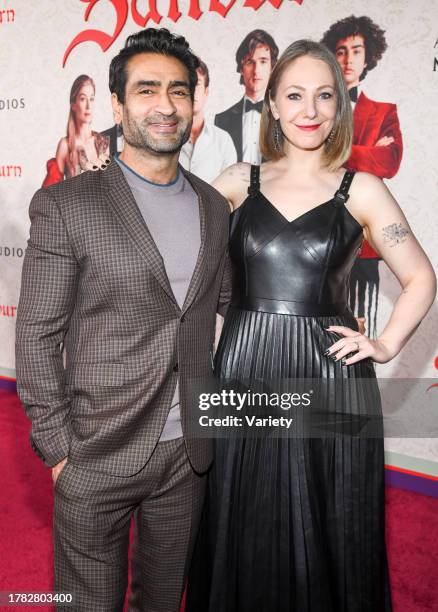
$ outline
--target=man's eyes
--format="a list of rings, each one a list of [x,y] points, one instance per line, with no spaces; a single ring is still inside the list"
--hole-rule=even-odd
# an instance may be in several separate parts
[[[175,95],[179,97],[185,97],[189,96],[189,92],[185,90],[172,90],[168,93]],[[156,90],[148,89],[143,89],[139,91],[139,94],[149,95],[153,94],[158,93]]]

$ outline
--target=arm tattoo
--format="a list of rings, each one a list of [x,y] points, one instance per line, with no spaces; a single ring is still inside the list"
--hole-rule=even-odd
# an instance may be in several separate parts
[[[234,176],[237,174],[240,178],[242,180],[247,183],[251,182],[250,181],[248,173],[248,171],[239,166],[236,171],[234,167],[228,171],[230,176]]]
[[[249,175],[247,169],[242,168],[238,169],[240,170],[239,175],[240,173],[240,177],[244,182],[249,183],[250,181]]]
[[[382,229],[384,236],[384,242],[389,244],[390,248],[404,242],[406,241],[406,236],[410,233],[408,229],[404,228],[401,223],[398,224],[394,223],[387,226]]]

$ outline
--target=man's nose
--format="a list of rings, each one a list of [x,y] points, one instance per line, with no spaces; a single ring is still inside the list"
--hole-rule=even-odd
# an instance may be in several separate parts
[[[164,115],[171,115],[175,112],[176,108],[173,100],[171,96],[168,92],[164,92],[159,95],[157,101],[156,99],[156,104],[155,109],[159,112]]]

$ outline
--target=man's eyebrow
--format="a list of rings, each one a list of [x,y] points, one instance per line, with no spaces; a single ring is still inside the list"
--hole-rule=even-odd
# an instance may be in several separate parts
[[[189,88],[190,87],[188,82],[183,80],[174,80],[169,83],[169,87],[185,87]]]
[[[260,55],[258,59],[264,59],[271,60],[270,55],[267,51],[265,55]],[[242,60],[243,64],[245,62],[252,61],[257,61],[255,60],[254,60],[254,56],[248,56]]]
[[[162,84],[162,82],[157,80],[140,80],[133,84],[133,88],[148,87],[160,87]],[[176,87],[185,87],[189,88],[189,82],[182,80],[174,80],[169,82],[169,88]]]
[[[145,86],[154,87],[152,86],[158,87],[161,85],[161,81],[151,80],[139,80],[134,84],[134,88],[136,88]]]
[[[365,45],[362,43],[357,43],[353,45],[352,44],[352,48],[358,48],[363,47],[364,49]],[[336,47],[336,51],[340,49],[345,50],[347,50],[347,45],[338,45],[340,46]]]

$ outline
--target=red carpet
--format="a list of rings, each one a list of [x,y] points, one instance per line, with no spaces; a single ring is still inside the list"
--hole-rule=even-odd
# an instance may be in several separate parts
[[[29,423],[15,394],[0,390],[0,463],[1,467],[0,484],[0,540],[1,544],[0,567],[0,591],[39,592],[50,592],[52,588],[52,554],[51,541],[52,495],[50,471],[36,458],[28,443]],[[438,608],[438,499],[387,487],[387,537],[393,598],[393,612],[436,612]],[[50,607],[27,607],[18,609],[46,612],[54,609]]]

